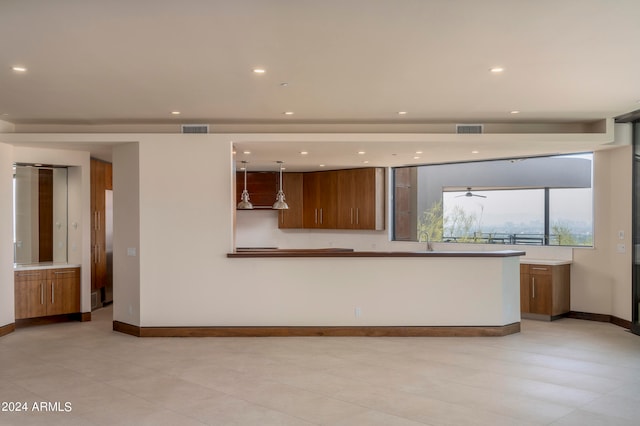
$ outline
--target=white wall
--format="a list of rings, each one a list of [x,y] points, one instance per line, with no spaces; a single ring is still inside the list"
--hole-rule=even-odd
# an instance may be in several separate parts
[[[609,314],[631,321],[632,279],[631,274],[632,262],[632,146],[624,146],[619,148],[596,152],[594,164],[594,247],[590,249],[575,249],[572,269],[571,308],[575,311]],[[625,253],[618,252],[618,244],[625,244]],[[624,240],[619,239],[619,231],[624,232]]]
[[[13,180],[12,174],[13,154],[14,149],[11,145],[0,143],[0,260],[0,327],[15,322],[14,303],[13,254]]]
[[[139,147],[138,143],[130,143],[114,147],[113,152],[113,227],[113,286],[114,298],[113,319],[125,323],[140,326],[140,308],[141,304],[140,287],[140,226]],[[135,250],[134,254],[129,249]]]

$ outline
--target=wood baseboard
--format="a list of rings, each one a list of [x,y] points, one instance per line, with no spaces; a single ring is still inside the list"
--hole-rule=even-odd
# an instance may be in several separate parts
[[[79,312],[77,313],[66,314],[32,318],[20,319],[16,320],[16,327],[19,328],[39,325],[43,325],[57,323],[65,322],[82,321],[91,321],[91,313],[81,313]]]
[[[277,337],[300,336],[349,336],[372,337],[499,337],[520,332],[520,322],[502,326],[436,326],[432,327],[412,326],[371,326],[349,327],[318,327],[314,326],[306,327],[140,327],[113,320],[113,330],[139,337]]]
[[[11,323],[0,327],[0,337],[4,336],[15,331],[15,323]]]
[[[612,315],[591,313],[585,312],[571,311],[565,316],[568,318],[580,319],[585,320],[600,322],[607,322],[627,329],[631,329],[631,321],[626,320]]]

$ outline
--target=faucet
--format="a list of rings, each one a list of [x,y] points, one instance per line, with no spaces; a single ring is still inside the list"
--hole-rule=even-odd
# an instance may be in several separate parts
[[[433,247],[431,241],[430,242],[430,237],[429,233],[425,233],[426,237],[426,244],[427,242],[426,249],[428,251],[433,251]]]

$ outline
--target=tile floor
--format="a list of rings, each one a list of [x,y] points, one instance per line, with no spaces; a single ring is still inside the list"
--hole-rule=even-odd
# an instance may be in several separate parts
[[[524,320],[520,334],[494,338],[372,338],[326,337],[254,338],[138,338],[111,331],[112,310],[108,307],[94,312],[92,322],[55,324],[20,329],[0,339],[0,400],[3,410],[11,409],[10,403],[26,402],[29,412],[0,412],[0,425],[346,425],[408,426],[413,425],[607,425],[640,425],[640,337],[614,325],[565,318],[551,323]],[[43,402],[62,411],[34,411],[33,404]]]

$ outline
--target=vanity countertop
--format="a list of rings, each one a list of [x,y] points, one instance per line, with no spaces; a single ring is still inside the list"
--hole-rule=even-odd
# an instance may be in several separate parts
[[[21,271],[36,270],[49,269],[72,268],[77,268],[82,266],[79,264],[62,263],[54,262],[40,262],[42,263],[22,264],[14,264],[14,271]]]
[[[561,265],[565,265],[572,264],[572,260],[550,259],[537,259],[521,257],[519,262],[522,264],[545,265],[554,266]]]

